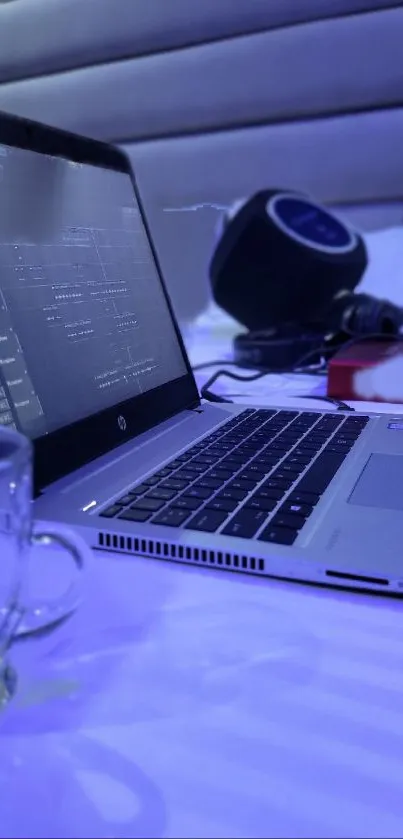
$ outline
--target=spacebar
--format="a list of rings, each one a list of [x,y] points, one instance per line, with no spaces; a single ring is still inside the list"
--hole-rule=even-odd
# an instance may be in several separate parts
[[[294,488],[295,490],[312,493],[320,495],[324,492],[342,464],[346,456],[346,453],[337,454],[324,451],[317,459],[298,484]]]

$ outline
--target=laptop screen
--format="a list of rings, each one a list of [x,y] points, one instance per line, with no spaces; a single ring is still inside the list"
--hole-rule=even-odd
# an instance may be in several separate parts
[[[183,376],[187,373],[186,364],[160,280],[129,174],[1,144],[0,149],[0,423],[14,426],[35,439]]]

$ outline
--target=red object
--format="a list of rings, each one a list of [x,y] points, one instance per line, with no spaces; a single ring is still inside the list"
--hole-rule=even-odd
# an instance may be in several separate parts
[[[340,350],[329,362],[327,392],[328,396],[343,400],[364,400],[369,399],[376,402],[393,401],[389,399],[384,399],[375,392],[369,397],[362,393],[357,393],[354,378],[358,371],[369,370],[398,356],[402,358],[403,364],[403,342],[368,340],[352,345]],[[403,403],[403,384],[402,382],[401,398],[394,397],[393,402]]]

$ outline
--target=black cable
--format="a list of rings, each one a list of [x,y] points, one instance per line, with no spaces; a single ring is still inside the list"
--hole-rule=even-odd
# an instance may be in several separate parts
[[[231,403],[231,400],[213,393],[210,389],[217,379],[223,376],[238,381],[255,381],[268,375],[283,375],[287,373],[306,373],[310,370],[302,367],[311,357],[319,355],[323,356],[329,353],[334,353],[341,349],[346,349],[356,344],[370,340],[391,340],[399,342],[403,340],[403,335],[387,335],[383,333],[374,333],[353,337],[349,340],[336,345],[329,345],[322,348],[309,351],[302,356],[293,368],[288,368],[273,370],[265,370],[249,376],[243,376],[221,369],[215,372],[201,388],[200,393],[201,397],[212,402]],[[336,400],[333,404],[337,404],[339,409],[352,411],[355,409],[348,406],[341,408],[339,407],[346,404]],[[216,362],[208,362],[204,365],[197,365],[194,369],[201,369],[202,366],[216,366]],[[235,362],[227,361],[224,362],[220,361],[220,365],[224,363],[229,366],[239,366]],[[323,401],[332,401],[331,397],[322,397],[318,396],[314,398]]]
[[[221,377],[226,377],[238,381],[255,381],[266,376],[275,374],[280,375],[287,373],[300,372],[308,372],[300,369],[304,362],[313,356],[318,356],[318,351],[316,348],[304,354],[299,360],[293,369],[288,367],[278,370],[265,370],[249,376],[243,376],[221,369],[215,372],[202,387],[200,391],[201,396],[211,402],[220,402],[231,403],[232,401],[212,392],[210,389],[217,379]],[[328,348],[324,347],[319,353],[323,355],[326,352],[338,349],[342,344],[335,347]]]
[[[304,394],[296,396],[292,396],[291,398],[300,399],[308,399],[316,401],[323,401],[327,402],[336,406],[338,410],[349,412],[354,412],[355,408],[342,401],[335,398],[323,395]]]
[[[225,398],[213,393],[210,388],[219,377],[227,377],[233,380],[240,381],[255,381],[267,375],[267,372],[261,372],[248,376],[243,376],[221,369],[214,374],[210,378],[201,389],[200,393],[202,397],[212,402],[222,402],[229,403],[233,401]]]
[[[192,366],[193,373],[194,372],[214,366],[220,365],[225,366],[239,366],[237,362],[233,360],[225,360],[219,359],[217,360],[213,360],[205,362]]]

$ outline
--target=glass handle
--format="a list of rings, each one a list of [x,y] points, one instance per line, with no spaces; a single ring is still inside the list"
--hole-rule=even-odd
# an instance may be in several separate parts
[[[91,551],[82,538],[70,531],[63,532],[63,530],[46,525],[43,531],[34,532],[31,538],[31,545],[48,547],[56,545],[63,548],[69,553],[75,564],[75,574],[66,591],[54,601],[30,604],[24,611],[22,618],[15,635],[19,636],[39,631],[52,626],[66,618],[74,612],[80,603],[82,597],[83,581],[88,569],[88,565],[91,555]]]

